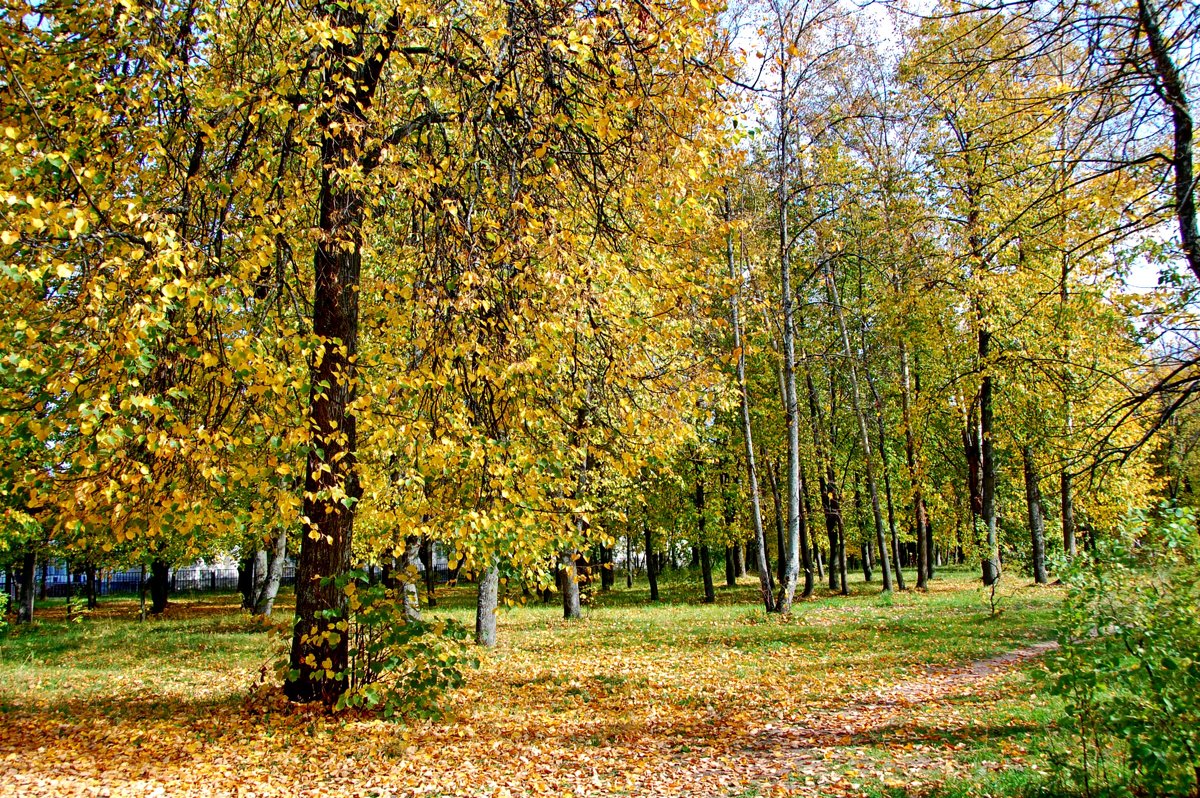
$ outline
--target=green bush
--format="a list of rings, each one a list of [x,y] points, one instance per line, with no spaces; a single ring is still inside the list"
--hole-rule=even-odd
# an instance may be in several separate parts
[[[1078,557],[1062,576],[1069,589],[1059,625],[1060,653],[1055,657],[1053,690],[1066,700],[1071,729],[1079,745],[1072,762],[1082,790],[1090,795],[1119,788],[1149,795],[1200,795],[1200,535],[1194,509],[1161,507],[1153,512],[1130,515],[1122,534],[1099,542],[1095,555]]]
[[[430,717],[440,715],[444,694],[464,684],[466,669],[477,665],[468,642],[468,631],[460,624],[446,620],[423,621],[406,618],[402,596],[380,584],[372,584],[364,572],[355,570],[338,582],[348,597],[349,621],[349,664],[345,674],[347,686],[334,709],[359,708],[377,712],[385,717],[402,716]]]

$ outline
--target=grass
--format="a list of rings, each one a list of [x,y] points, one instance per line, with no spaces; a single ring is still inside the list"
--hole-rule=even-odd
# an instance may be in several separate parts
[[[1023,670],[1010,668],[971,683],[954,681],[964,665],[1050,638],[1059,592],[1009,580],[999,616],[993,617],[972,572],[942,572],[929,592],[880,595],[876,584],[853,581],[849,598],[826,593],[798,603],[789,619],[763,613],[754,580],[719,590],[717,603],[703,606],[695,573],[671,573],[659,584],[664,601],[651,605],[645,584],[593,593],[582,621],[564,622],[558,603],[517,603],[500,614],[500,644],[449,702],[446,721],[394,724],[288,706],[260,684],[280,652],[284,623],[263,624],[239,610],[234,595],[175,597],[165,618],[138,621],[136,600],[113,599],[79,622],[67,622],[61,602],[39,607],[39,620],[0,641],[0,789],[49,796],[98,785],[126,794],[162,787],[168,794],[201,794],[193,776],[205,773],[207,789],[219,793],[221,784],[250,783],[258,795],[290,782],[335,794],[462,794],[737,795],[982,795],[1036,783],[1046,768],[1060,708],[1042,696]],[[434,614],[473,624],[472,588],[441,588]],[[286,618],[290,596],[281,596],[278,616]]]

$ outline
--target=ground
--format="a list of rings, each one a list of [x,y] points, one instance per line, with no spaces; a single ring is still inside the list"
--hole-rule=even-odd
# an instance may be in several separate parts
[[[0,795],[566,796],[951,795],[978,793],[1044,772],[1059,707],[1039,692],[1038,672],[1061,593],[1009,577],[995,618],[972,573],[943,573],[929,592],[879,596],[877,584],[855,583],[853,597],[826,596],[798,603],[790,618],[767,617],[756,604],[753,580],[719,591],[717,605],[698,605],[698,588],[689,581],[667,582],[662,603],[649,606],[644,585],[597,595],[582,621],[564,622],[556,605],[531,604],[503,610],[498,646],[450,699],[448,717],[437,721],[385,722],[291,706],[270,685],[270,664],[278,655],[282,630],[241,613],[234,596],[175,597],[166,618],[139,622],[135,601],[113,599],[79,622],[66,623],[61,606],[47,609],[38,623],[0,642]],[[469,621],[469,587],[442,592],[438,613]]]

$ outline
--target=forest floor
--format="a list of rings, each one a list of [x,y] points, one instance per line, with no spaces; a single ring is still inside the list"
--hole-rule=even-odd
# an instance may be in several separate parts
[[[1061,708],[1039,687],[1040,656],[1048,650],[1059,591],[1008,578],[996,617],[972,573],[946,571],[926,591],[880,596],[877,584],[853,583],[852,597],[826,595],[798,603],[791,618],[766,617],[757,603],[754,581],[719,590],[717,605],[698,605],[698,589],[683,572],[664,583],[663,602],[649,606],[645,584],[596,594],[582,621],[564,622],[556,605],[531,604],[501,611],[498,646],[450,699],[449,716],[443,720],[400,723],[340,715],[289,705],[275,691],[257,685],[279,653],[282,628],[248,618],[232,595],[175,597],[165,618],[139,622],[134,600],[109,599],[81,622],[66,623],[61,604],[46,609],[37,623],[0,639],[0,795],[43,796],[563,796],[984,795],[1049,778]],[[470,587],[443,590],[435,613],[470,621]]]

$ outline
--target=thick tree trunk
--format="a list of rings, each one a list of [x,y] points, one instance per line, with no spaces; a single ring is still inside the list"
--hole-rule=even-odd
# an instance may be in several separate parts
[[[496,646],[499,578],[498,566],[492,565],[481,574],[478,586],[475,638],[477,644],[486,647],[492,647]]]
[[[262,588],[257,597],[254,608],[254,613],[260,616],[269,617],[272,612],[282,579],[283,571],[286,560],[287,534],[286,529],[279,529],[277,532]]]
[[[29,623],[33,621],[34,615],[36,588],[36,553],[31,550],[22,554],[19,579],[19,588],[17,600],[17,623]]]
[[[571,550],[560,553],[559,562],[561,577],[561,586],[563,613],[564,619],[571,620],[581,618],[581,606],[579,576],[577,565],[577,551]]]
[[[601,590],[606,592],[612,589],[615,582],[615,574],[613,570],[613,548],[600,545],[599,550],[600,555],[599,560],[601,583]]]
[[[169,583],[169,566],[165,561],[155,560],[151,564],[151,573],[149,579],[149,585],[151,600],[151,613],[155,615],[164,613],[168,605]]]
[[[862,569],[864,577],[864,581],[869,583],[872,579],[873,575],[871,545],[869,540],[864,540],[861,545],[860,553]]]
[[[734,546],[726,546],[724,554],[725,560],[725,578],[727,587],[736,587],[736,570],[734,560]]]
[[[1027,444],[1023,447],[1024,474],[1031,540],[1032,568],[1036,584],[1046,584],[1048,580],[1045,561],[1045,534],[1041,495],[1033,459],[1032,447]]]

